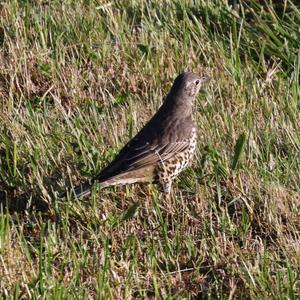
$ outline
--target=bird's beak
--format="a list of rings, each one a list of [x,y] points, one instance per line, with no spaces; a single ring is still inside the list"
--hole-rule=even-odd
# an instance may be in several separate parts
[[[209,81],[211,78],[208,76],[203,76],[201,79],[201,80],[203,83]]]

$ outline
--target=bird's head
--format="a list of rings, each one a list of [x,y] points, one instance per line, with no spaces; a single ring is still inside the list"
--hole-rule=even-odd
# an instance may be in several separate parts
[[[209,76],[201,76],[191,72],[185,72],[181,74],[175,79],[171,92],[178,94],[177,93],[181,96],[190,97],[194,98],[196,96],[203,85],[203,83],[209,80]]]

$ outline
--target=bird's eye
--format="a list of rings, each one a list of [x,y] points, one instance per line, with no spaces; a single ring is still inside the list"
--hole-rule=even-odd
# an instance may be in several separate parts
[[[200,82],[200,80],[196,80],[195,83],[197,86]]]

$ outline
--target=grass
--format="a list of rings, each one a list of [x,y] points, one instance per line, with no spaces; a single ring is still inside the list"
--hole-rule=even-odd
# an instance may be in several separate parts
[[[0,4],[0,106],[0,291],[4,299],[184,299],[298,299],[300,295],[299,269],[300,265],[300,197],[299,78],[300,64],[298,23],[300,18],[300,9],[296,1],[270,2],[245,1],[231,5],[224,1],[94,1],[11,1]],[[157,110],[176,75],[186,69],[209,75],[212,79],[198,99],[196,116],[199,129],[199,141],[195,162],[176,182],[171,200],[166,201],[155,186],[130,186],[94,191],[90,199],[59,201],[52,195],[95,174],[113,158],[128,139],[132,137]]]

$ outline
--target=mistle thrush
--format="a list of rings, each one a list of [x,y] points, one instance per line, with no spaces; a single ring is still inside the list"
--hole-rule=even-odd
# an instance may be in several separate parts
[[[96,176],[89,181],[82,184],[74,188],[73,191],[77,197],[86,196],[90,194],[92,185],[96,182],[100,183],[100,187],[129,184],[140,182],[152,182],[157,183],[161,186],[163,191],[169,195],[171,190],[172,181],[189,163],[195,151],[197,134],[196,127],[193,116],[195,102],[195,98],[201,87],[208,77],[197,75],[191,72],[186,72],[179,75],[175,80],[171,89],[164,102],[156,114],[152,118],[121,150],[115,159]],[[66,193],[60,195],[60,197],[65,197]]]

